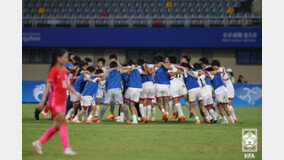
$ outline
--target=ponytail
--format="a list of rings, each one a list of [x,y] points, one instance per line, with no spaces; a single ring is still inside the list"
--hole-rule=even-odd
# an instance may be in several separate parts
[[[55,65],[57,64],[57,59],[58,57],[62,57],[66,52],[69,52],[65,49],[54,49],[52,52],[52,62],[49,70]]]

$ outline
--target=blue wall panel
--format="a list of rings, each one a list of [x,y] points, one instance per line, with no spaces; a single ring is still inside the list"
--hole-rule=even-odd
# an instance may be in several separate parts
[[[215,47],[256,47],[260,48],[262,45],[262,29],[260,28],[207,28],[199,28],[194,28],[22,28],[22,43],[23,47]]]

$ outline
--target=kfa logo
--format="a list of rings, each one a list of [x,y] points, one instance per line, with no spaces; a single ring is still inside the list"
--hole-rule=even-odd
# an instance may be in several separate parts
[[[41,101],[40,94],[42,98],[42,94],[43,95],[45,88],[45,84],[40,84],[42,85],[36,85],[34,89],[33,90],[33,95],[35,99],[39,102]]]
[[[242,152],[257,152],[257,146],[258,140],[257,133],[257,129],[242,129]],[[254,153],[244,153],[244,158],[248,159],[249,158],[255,158],[255,157]]]

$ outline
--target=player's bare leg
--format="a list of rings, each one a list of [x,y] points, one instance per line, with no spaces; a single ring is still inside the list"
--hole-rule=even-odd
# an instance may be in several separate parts
[[[134,102],[130,101],[129,105],[132,115],[133,121],[132,122],[133,124],[137,124],[138,123],[137,119],[135,106]]]
[[[78,107],[77,103],[72,103],[72,107],[73,106],[67,113],[65,117],[67,123],[70,122],[69,120],[72,115],[75,111],[76,109],[77,111]]]
[[[184,116],[180,102],[180,98],[174,98],[173,100],[175,107],[177,111],[178,117],[178,122],[184,122],[185,120],[185,116]]]
[[[102,98],[96,98],[96,104],[95,102],[96,111],[94,112],[94,116],[92,120],[98,120],[100,105],[100,103]]]
[[[231,112],[228,107],[227,103],[223,103],[222,105],[228,116],[231,121],[229,122],[231,123],[235,123],[231,114]]]
[[[206,109],[203,104],[203,101],[198,101],[199,108],[200,108],[202,112],[204,117],[205,117],[205,121],[206,123],[210,123],[210,119],[209,119],[207,110]]]
[[[195,107],[195,103],[193,102],[189,102],[190,104],[190,108],[193,115],[194,118],[195,116],[196,124],[200,124],[201,123],[198,116],[197,115]]]
[[[237,118],[235,113],[234,110],[233,106],[231,106],[231,103],[232,99],[229,99],[228,105],[227,105],[229,110],[231,111],[231,114],[234,120],[234,122],[238,122],[238,118]],[[230,121],[230,120],[229,119],[229,121]]]

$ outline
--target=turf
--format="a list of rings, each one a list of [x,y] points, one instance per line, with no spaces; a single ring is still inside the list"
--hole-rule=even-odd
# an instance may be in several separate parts
[[[193,119],[186,119],[186,123],[177,123],[176,120],[171,120],[165,124],[161,119],[161,113],[159,109],[156,109],[156,122],[151,122],[147,124],[139,124],[135,125],[119,124],[115,122],[107,120],[103,120],[102,124],[68,124],[68,131],[70,142],[72,149],[80,154],[71,157],[62,155],[63,149],[57,132],[49,141],[44,144],[43,155],[37,155],[31,144],[33,140],[37,139],[42,135],[45,130],[51,126],[53,122],[42,117],[38,121],[33,118],[33,111],[36,106],[35,104],[23,104],[22,123],[22,152],[23,160],[79,160],[87,160],[91,159],[98,160],[151,160],[156,159],[165,160],[184,159],[203,160],[207,159],[214,160],[235,160],[244,159],[244,154],[241,149],[241,137],[243,128],[258,128],[258,152],[255,153],[255,159],[262,159],[262,107],[234,107],[237,115],[239,119],[239,123],[235,124],[225,125],[220,123],[216,124],[207,124],[195,125]],[[183,107],[185,113],[188,115],[187,109]],[[109,114],[107,111],[105,116]]]

